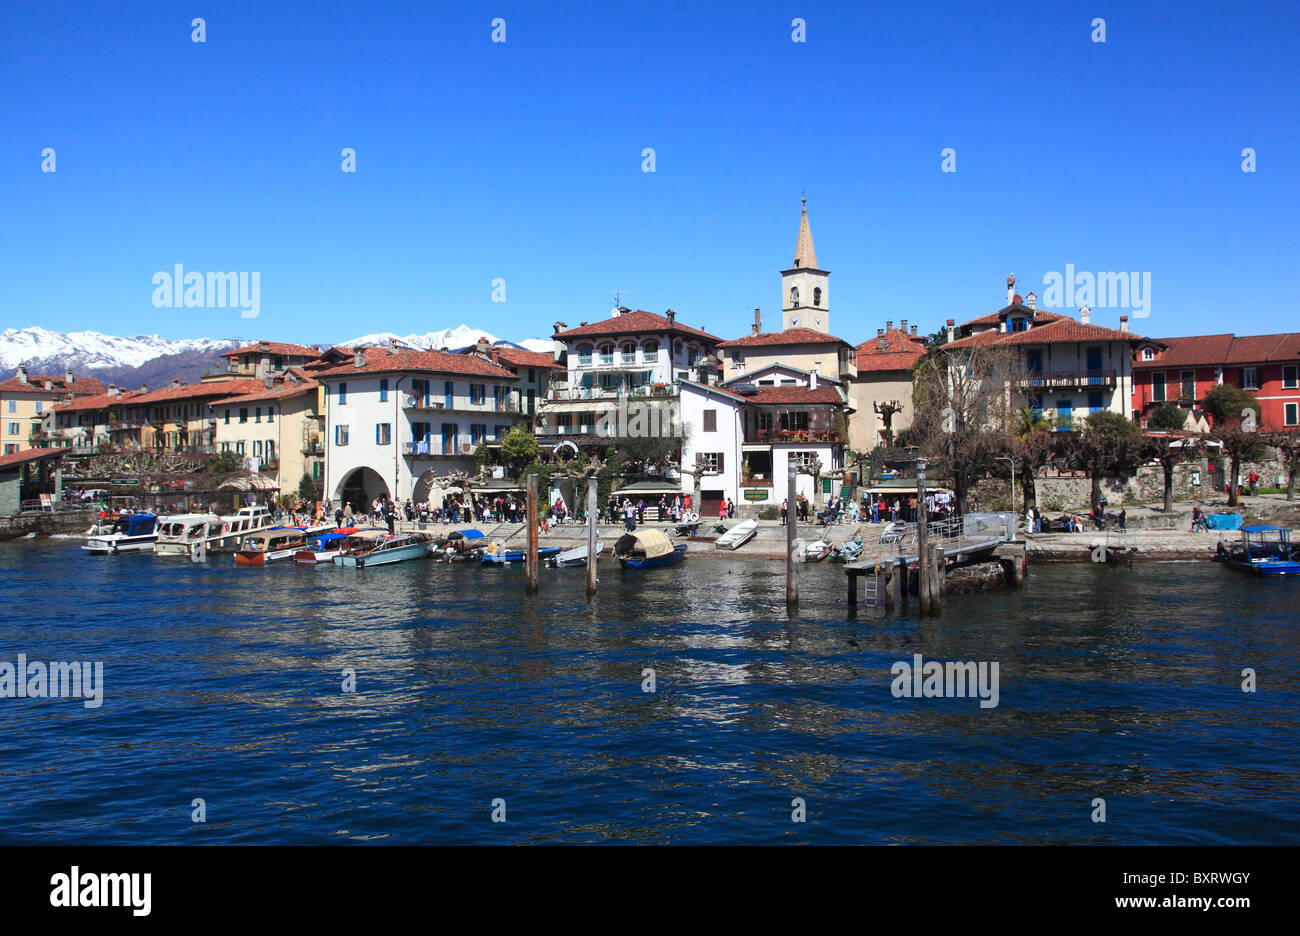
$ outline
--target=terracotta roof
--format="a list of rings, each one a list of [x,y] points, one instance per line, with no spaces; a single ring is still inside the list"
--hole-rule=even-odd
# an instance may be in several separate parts
[[[1040,324],[1071,317],[1063,314],[1052,312],[1045,309],[1032,309],[1017,301],[995,312],[964,322],[959,328],[964,328],[977,325],[998,325],[1004,316],[1013,313],[1024,315],[1031,318],[1036,324]]]
[[[225,397],[250,392],[265,386],[262,380],[249,379],[241,380],[218,381],[175,386],[168,386],[142,393],[138,393],[129,401],[133,404],[152,404],[207,397]]]
[[[1300,334],[1291,333],[1269,335],[1234,337],[1225,362],[1229,364],[1258,363],[1280,361],[1292,361],[1300,359]]]
[[[1223,363],[1233,342],[1232,333],[1223,334],[1159,339],[1159,343],[1166,346],[1165,350],[1157,352],[1155,359],[1150,361],[1136,360],[1133,365],[1135,370],[1161,368],[1174,366],[1218,365]]]
[[[704,339],[715,343],[721,339],[704,331],[684,325],[676,321],[670,322],[667,317],[640,310],[635,310],[606,318],[558,333],[552,337],[561,340],[565,340],[588,337],[628,335],[649,332],[658,333],[671,332]]]
[[[717,394],[743,402],[749,398],[737,392],[725,389],[717,385],[710,385],[683,379],[679,379],[677,383]]]
[[[110,395],[106,392],[90,396],[76,397],[72,401],[53,406],[54,412],[62,413],[82,411],[91,411],[103,409],[129,401],[140,395],[138,391],[122,391],[114,395]]]
[[[315,391],[320,385],[317,381],[309,379],[296,382],[277,381],[271,388],[267,388],[263,381],[260,389],[242,394],[213,401],[212,406],[222,406],[247,402],[284,399]]]
[[[565,370],[565,366],[557,362],[552,354],[531,351],[524,349],[501,346],[495,346],[489,349],[489,353],[493,358],[504,366],[523,367],[535,367]]]
[[[363,373],[415,372],[446,373],[514,380],[515,376],[511,371],[472,355],[440,351],[423,351],[408,349],[389,349],[366,347],[364,367],[357,367],[355,356],[352,361],[319,372],[315,375],[320,379]]]
[[[41,460],[48,457],[62,457],[65,451],[61,448],[43,448],[28,450],[4,455],[0,455],[0,470],[29,462]]]
[[[105,392],[105,387],[98,378],[75,378],[72,384],[67,384],[64,376],[53,376],[29,374],[25,385],[16,375],[0,383],[0,392],[7,392],[58,393],[64,395],[70,392],[75,396],[92,395]],[[52,389],[46,391],[45,384],[48,380]]]
[[[1136,343],[1150,340],[1136,334],[1090,324],[1084,324],[1068,317],[1058,316],[1046,324],[1037,324],[1025,331],[1004,333],[994,330],[977,333],[943,345],[944,349],[956,349],[994,345],[1028,345],[1051,343],[1072,343],[1096,341],[1120,341]]]
[[[926,345],[919,339],[900,329],[891,329],[884,332],[885,349],[879,350],[880,338],[872,338],[856,347],[856,366],[859,374],[866,372],[909,371],[926,352]]]
[[[718,348],[769,346],[785,346],[803,344],[819,344],[836,343],[848,346],[848,342],[842,339],[814,329],[799,327],[781,331],[747,335],[740,338],[720,342]]]
[[[742,394],[746,402],[757,404],[807,404],[830,403],[836,404],[844,402],[841,393],[836,387],[819,384],[818,388],[800,387],[761,387],[756,392]]]
[[[229,357],[246,354],[265,353],[280,355],[298,355],[313,358],[319,357],[321,352],[315,348],[290,343],[270,342],[257,342],[250,345],[222,352],[221,357]],[[266,346],[264,351],[262,345]]]

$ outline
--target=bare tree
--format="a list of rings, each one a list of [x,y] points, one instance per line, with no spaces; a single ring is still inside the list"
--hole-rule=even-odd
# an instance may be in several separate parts
[[[904,409],[903,404],[897,400],[873,402],[872,406],[875,413],[880,416],[884,426],[885,442],[886,447],[892,447],[894,442],[892,424],[893,416]]]

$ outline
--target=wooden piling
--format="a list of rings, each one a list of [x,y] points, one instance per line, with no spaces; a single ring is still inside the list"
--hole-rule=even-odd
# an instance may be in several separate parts
[[[797,490],[797,464],[791,458],[788,462],[787,495],[787,512],[786,596],[788,608],[798,604],[798,573],[794,555],[795,551],[797,504],[796,498]]]
[[[587,556],[586,571],[587,575],[586,592],[588,597],[595,596],[597,589],[597,558],[596,548],[597,532],[596,528],[597,500],[597,477],[591,476],[587,478],[586,501],[587,527]]]
[[[525,557],[525,581],[527,594],[535,594],[539,589],[538,546],[538,507],[537,503],[538,483],[538,474],[528,474],[526,484],[527,545]]]
[[[946,580],[946,562],[943,549],[936,545],[932,545],[934,556],[932,610],[937,614],[942,612],[942,595]]]

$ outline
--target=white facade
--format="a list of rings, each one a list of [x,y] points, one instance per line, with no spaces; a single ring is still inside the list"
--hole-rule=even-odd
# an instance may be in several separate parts
[[[698,383],[682,382],[679,386],[680,418],[685,434],[681,462],[684,486],[691,485],[692,501],[698,511],[710,507],[709,513],[716,517],[718,501],[725,498],[740,505],[740,455],[743,432],[742,402],[733,395]]]
[[[386,494],[396,500],[428,501],[432,479],[457,469],[473,473],[473,454],[479,444],[497,442],[520,420],[519,407],[510,405],[512,381],[499,378],[437,373],[355,373],[318,378],[326,387],[326,444],[325,495],[337,503],[349,502],[366,508],[374,497]]]

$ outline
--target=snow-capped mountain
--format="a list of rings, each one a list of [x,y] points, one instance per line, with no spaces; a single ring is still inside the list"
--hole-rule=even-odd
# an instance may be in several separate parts
[[[502,340],[488,332],[462,324],[454,328],[444,329],[423,334],[412,334],[401,336],[391,332],[369,334],[340,343],[344,347],[354,347],[360,345],[387,345],[394,340],[404,346],[426,350],[437,350],[443,348],[457,350],[475,344],[481,338],[485,338],[492,344],[499,344]],[[554,346],[552,340],[529,338],[518,342],[508,342],[531,351],[550,352]]]
[[[61,333],[34,326],[20,329],[7,329],[0,333],[0,370],[11,371],[24,361],[32,372],[61,372],[66,368],[88,376],[97,376],[94,371],[125,368],[137,368],[152,360],[163,356],[196,354],[208,357],[235,346],[232,340],[200,338],[175,340],[164,339],[157,335],[141,335],[129,337],[115,337],[92,331]]]

